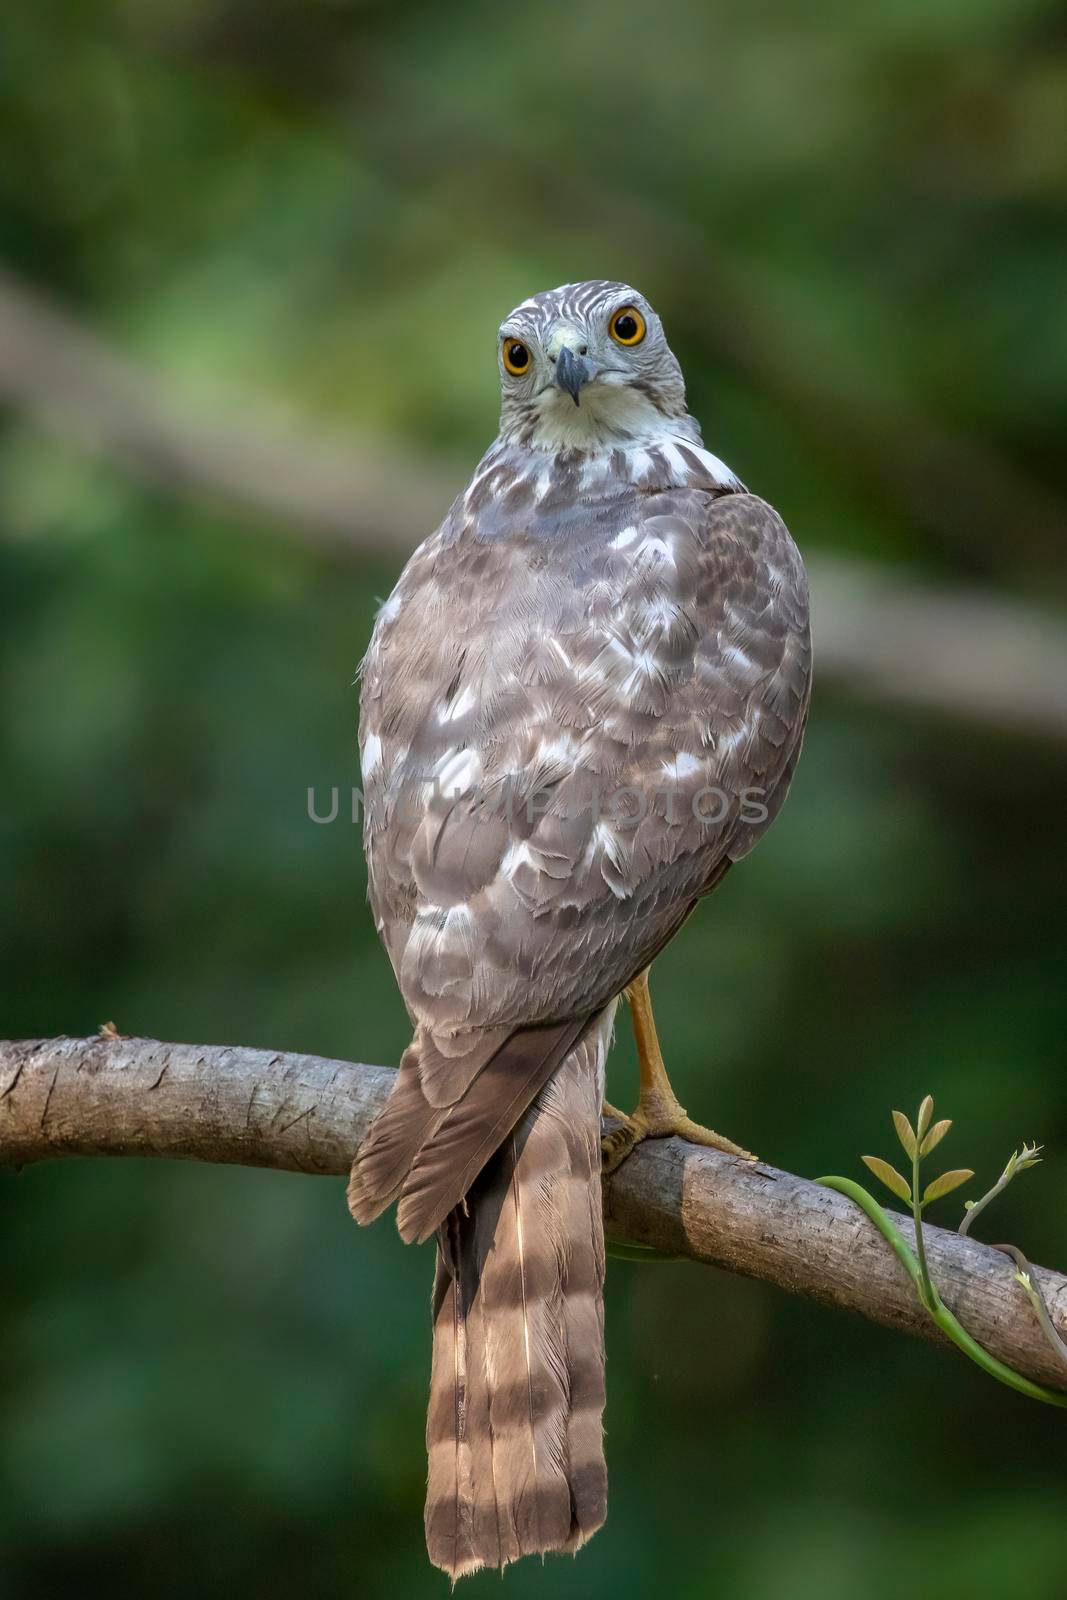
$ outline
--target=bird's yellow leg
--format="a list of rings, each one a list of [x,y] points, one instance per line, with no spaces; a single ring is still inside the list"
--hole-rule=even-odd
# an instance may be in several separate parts
[[[605,1102],[604,1113],[614,1119],[619,1118],[623,1125],[607,1134],[602,1143],[605,1172],[611,1172],[625,1160],[636,1144],[647,1138],[676,1135],[691,1142],[710,1147],[750,1160],[757,1159],[747,1151],[718,1133],[691,1120],[674,1093],[668,1077],[657,1035],[646,969],[625,992],[631,1012],[640,1066],[640,1089],[638,1106],[630,1117],[626,1117]]]

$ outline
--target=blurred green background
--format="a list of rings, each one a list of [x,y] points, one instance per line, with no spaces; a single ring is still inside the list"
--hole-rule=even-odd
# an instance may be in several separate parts
[[[876,7],[619,3],[438,6],[311,0],[8,0],[0,34],[0,260],[142,369],[187,418],[256,418],[246,396],[307,438],[323,437],[458,485],[495,431],[497,322],[528,292],[587,275],[635,281],[662,311],[709,445],[782,510],[806,553],[873,560],[951,597],[967,587],[1061,609],[1067,391],[1067,29],[1061,8],[1035,0],[894,0]],[[355,673],[377,603],[429,523],[370,550],[350,547],[189,482],[163,457],[139,478],[110,446],[92,453],[40,420],[64,399],[34,359],[0,410],[4,1034],[86,1033],[113,1017],[122,1031],[394,1062],[406,1041],[404,1015],[366,908],[358,829],[309,823],[305,791],[357,782]],[[421,1527],[431,1254],[401,1246],[390,1223],[357,1233],[337,1181],[175,1164],[92,1161],[0,1175],[0,1595],[433,1595],[446,1585],[425,1563]],[[689,1107],[791,1171],[858,1173],[860,1151],[892,1154],[888,1110],[932,1092],[957,1125],[945,1152],[988,1184],[1023,1137],[1045,1139],[1052,1157],[1005,1198],[989,1227],[1040,1261],[1067,1266],[1063,730],[1021,732],[868,698],[839,670],[818,683],[806,756],[783,820],[656,965],[657,1010],[676,1082]],[[617,1263],[608,1286],[610,1523],[579,1559],[523,1564],[504,1578],[509,1595],[735,1597],[1062,1596],[1067,1557],[1064,1417],[1000,1389],[960,1360],[709,1269]],[[612,1099],[632,1098],[633,1054],[624,1032],[612,1064]],[[0,303],[0,382],[17,339],[18,310]]]

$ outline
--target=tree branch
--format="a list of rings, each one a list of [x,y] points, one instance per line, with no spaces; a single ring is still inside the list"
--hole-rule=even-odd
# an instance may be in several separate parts
[[[439,522],[461,483],[427,460],[412,463],[376,441],[324,436],[322,427],[301,426],[248,395],[233,398],[227,406],[181,403],[158,374],[109,345],[87,326],[0,267],[0,397],[51,432],[111,461],[135,479],[173,494],[220,502],[271,521],[291,534],[347,552],[407,552]]]
[[[339,1176],[347,1174],[353,1153],[390,1090],[392,1070],[303,1055],[218,1046],[196,1046],[105,1036],[0,1043],[0,1164],[18,1166],[61,1156],[166,1156]],[[889,1247],[859,1210],[841,1195],[761,1163],[751,1164],[671,1139],[644,1143],[605,1183],[605,1216],[613,1236],[757,1278],[904,1332],[944,1342],[917,1303],[911,1284]],[[932,1273],[944,1300],[978,1341],[1003,1361],[1032,1380],[1064,1389],[1067,1380],[1006,1257],[991,1247],[929,1225],[924,1232]],[[1044,1269],[1034,1269],[1058,1331],[1067,1334],[1067,1276]]]
[[[46,428],[116,462],[130,474],[172,493],[213,498],[269,519],[287,534],[344,554],[409,552],[439,521],[462,482],[461,476],[407,446],[399,452],[376,440],[327,437],[323,430],[271,415],[263,403],[243,396],[225,408],[181,405],[166,393],[159,376],[110,346],[89,328],[0,268],[0,400],[5,399]],[[1067,630],[1054,614],[989,594],[956,590],[946,595],[870,564],[817,554],[809,558],[819,679],[869,700],[933,710],[985,727],[1067,741]],[[961,471],[958,489],[977,482],[988,499],[989,458],[983,450],[979,472]],[[1014,516],[1049,521],[1037,506],[1030,517],[1014,482],[1003,487]]]

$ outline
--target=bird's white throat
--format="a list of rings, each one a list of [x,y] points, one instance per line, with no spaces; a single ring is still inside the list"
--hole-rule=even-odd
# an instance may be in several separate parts
[[[532,448],[553,454],[565,449],[586,450],[636,444],[654,444],[666,437],[700,437],[691,419],[684,415],[668,419],[644,392],[609,373],[597,378],[581,391],[579,404],[575,405],[570,395],[553,385],[543,390],[532,403],[538,417],[528,441]]]

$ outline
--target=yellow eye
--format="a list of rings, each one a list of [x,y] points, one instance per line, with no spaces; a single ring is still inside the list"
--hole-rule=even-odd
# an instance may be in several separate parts
[[[530,353],[528,347],[518,339],[506,338],[503,344],[503,361],[505,368],[510,374],[518,376],[523,374],[528,370],[530,363]]]
[[[625,306],[614,313],[609,326],[609,330],[613,339],[622,346],[635,346],[642,341],[646,333],[645,318],[635,306]]]

